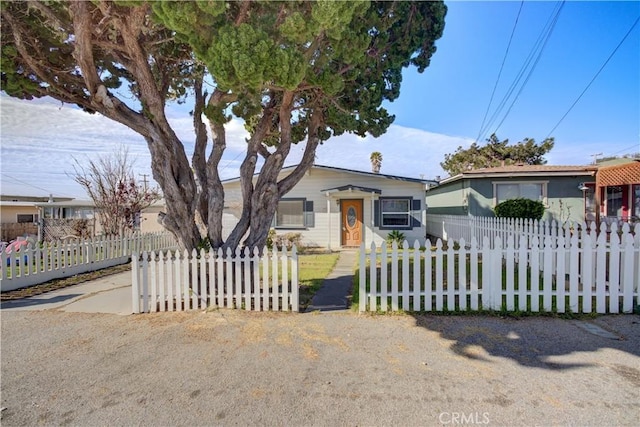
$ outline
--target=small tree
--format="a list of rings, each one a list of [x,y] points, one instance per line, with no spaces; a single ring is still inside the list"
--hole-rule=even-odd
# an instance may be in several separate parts
[[[380,173],[381,166],[383,158],[381,153],[377,151],[371,153],[370,158],[372,168],[372,172],[377,174]]]
[[[494,208],[494,212],[497,217],[530,219],[540,220],[544,214],[545,208],[543,202],[522,198],[518,198],[514,199],[510,199],[500,203]]]
[[[84,167],[76,160],[74,180],[83,187],[95,205],[99,213],[99,220],[105,235],[119,235],[125,232],[134,230],[139,213],[161,198],[160,192],[154,188],[139,184],[135,178],[129,158],[127,149],[123,147],[113,155],[99,156],[96,161],[90,161],[88,166]]]

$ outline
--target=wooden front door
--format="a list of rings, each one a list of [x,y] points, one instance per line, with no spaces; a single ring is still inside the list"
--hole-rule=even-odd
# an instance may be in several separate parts
[[[343,246],[358,246],[362,243],[363,217],[363,201],[361,200],[341,200],[341,215],[342,235],[341,242]]]

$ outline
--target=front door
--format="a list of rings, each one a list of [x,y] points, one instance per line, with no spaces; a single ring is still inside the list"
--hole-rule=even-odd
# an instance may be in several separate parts
[[[362,242],[363,206],[363,202],[360,198],[359,200],[341,200],[342,226],[342,235],[341,242],[343,246],[359,246]]]

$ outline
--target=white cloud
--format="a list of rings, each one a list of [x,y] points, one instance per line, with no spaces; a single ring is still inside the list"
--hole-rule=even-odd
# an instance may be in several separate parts
[[[89,159],[116,151],[121,144],[126,144],[135,162],[135,173],[151,175],[151,158],[145,141],[142,137],[126,127],[97,114],[90,115],[70,105],[63,105],[51,99],[24,101],[0,95],[1,167],[1,193],[6,194],[46,195],[50,193],[86,198],[82,189],[68,175],[73,172],[73,157],[84,164]],[[383,156],[381,173],[428,179],[446,175],[439,165],[446,154],[454,152],[459,146],[468,147],[473,141],[469,138],[443,135],[406,127],[392,125],[386,134],[378,138],[369,137],[361,138],[347,133],[323,143],[316,151],[316,164],[370,171],[370,152],[379,151]],[[233,120],[227,126],[227,148],[219,167],[222,178],[235,177],[243,160],[247,134],[241,121]],[[549,164],[587,164],[592,160],[588,155],[602,151],[597,145],[582,147],[577,153],[574,145],[558,144],[547,157]],[[191,116],[176,109],[168,111],[169,119],[190,158],[193,152],[194,140]],[[287,165],[296,164],[301,158],[304,148],[304,142],[292,147]],[[609,151],[624,150],[614,144],[606,144]]]
[[[455,151],[458,146],[468,147],[472,141],[468,139],[438,134],[416,129],[392,125],[384,136],[377,138],[369,137],[361,138],[354,135],[344,135],[328,140],[317,149],[316,156],[316,164],[340,167],[366,171],[371,171],[370,154],[375,151],[380,152],[383,157],[381,173],[418,178],[422,176],[426,179],[432,179],[437,176],[445,176],[444,172],[440,166],[445,154]],[[299,148],[296,154],[301,155],[303,150]],[[298,159],[294,159],[291,163],[296,163]]]

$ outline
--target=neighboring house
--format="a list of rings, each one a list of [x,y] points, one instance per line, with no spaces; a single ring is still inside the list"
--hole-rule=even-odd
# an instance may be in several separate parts
[[[476,169],[442,180],[439,185],[428,189],[426,197],[429,214],[469,215],[478,217],[485,216],[494,216],[493,209],[500,202],[519,197],[542,201],[546,207],[543,219],[563,222],[568,220],[577,221],[585,220],[585,203],[587,188],[587,183],[595,181],[596,166],[513,165],[500,167]]]
[[[425,222],[426,215],[425,200],[425,189],[436,182],[427,180],[372,173],[314,164],[293,189],[280,200],[272,225],[278,234],[301,232],[302,245],[335,249],[346,247],[356,247],[363,243],[368,246],[373,242],[379,244],[385,240],[389,232],[397,230],[403,233],[411,243],[416,239],[423,241],[426,235]],[[239,178],[223,181],[225,192],[225,213],[223,232],[225,239],[240,216],[241,195]],[[279,179],[285,178],[296,166],[288,166],[281,171]]]
[[[40,220],[39,240],[54,240],[66,238],[71,236],[88,237],[101,234],[101,230],[93,202],[89,200],[78,200],[73,199],[62,201],[52,201],[36,203],[35,204],[39,211]]]
[[[587,214],[590,220],[611,222],[615,221],[636,222],[640,220],[640,159],[628,159],[627,163],[610,165],[599,165],[595,181],[584,183],[587,188],[585,192]]]
[[[164,215],[165,207],[165,201],[163,199],[157,201],[147,208],[143,209],[140,214],[139,231],[144,233],[167,231],[161,223],[160,218]]]
[[[0,212],[1,216],[0,231],[0,240],[8,242],[22,236],[29,235],[37,235],[38,225],[38,211],[33,202],[17,201],[0,201]]]
[[[0,239],[7,242],[28,235],[37,235],[40,216],[39,211],[35,204],[45,202],[50,199],[53,200],[53,196],[45,197],[38,197],[7,195],[0,195]],[[56,198],[56,200],[70,200],[70,198]]]

